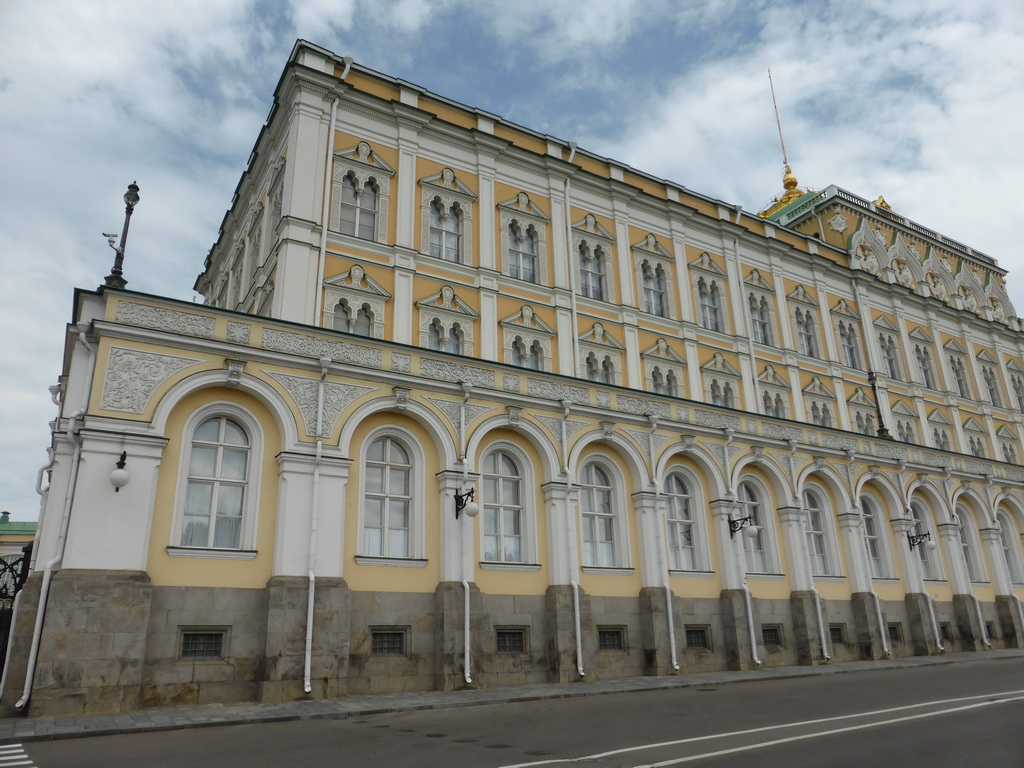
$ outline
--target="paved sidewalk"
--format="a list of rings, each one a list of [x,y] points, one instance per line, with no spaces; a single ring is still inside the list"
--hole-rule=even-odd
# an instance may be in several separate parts
[[[834,663],[820,666],[788,666],[749,671],[724,671],[660,677],[634,677],[588,683],[541,684],[446,692],[419,692],[353,696],[336,700],[298,700],[282,704],[239,703],[147,708],[130,714],[48,718],[0,718],[0,744],[55,739],[253,723],[319,719],[339,719],[361,715],[474,706],[499,703],[533,701],[665,689],[673,689],[771,679],[780,679],[911,668],[969,662],[992,662],[1002,659],[1024,658],[1024,649],[1007,649],[976,653],[951,653],[938,656]]]

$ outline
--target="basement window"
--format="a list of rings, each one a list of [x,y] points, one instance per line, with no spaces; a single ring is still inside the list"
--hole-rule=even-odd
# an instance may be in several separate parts
[[[845,638],[845,626],[841,624],[834,624],[829,626],[829,631],[830,641],[833,646],[844,645],[846,641]]]
[[[521,654],[526,653],[526,628],[504,627],[501,628],[496,628],[496,651],[500,653]]]
[[[889,642],[895,644],[902,643],[902,634],[901,625],[897,623],[888,625]]]
[[[609,627],[598,627],[598,649],[602,651],[626,651],[625,627]]]
[[[953,642],[954,640],[951,624],[947,622],[940,623],[940,635],[943,642]]]
[[[777,648],[782,646],[782,630],[781,626],[775,625],[764,625],[762,628],[762,643],[767,648]]]
[[[371,629],[371,655],[376,656],[406,655],[407,635],[407,629]]]
[[[222,629],[213,630],[181,629],[180,634],[180,658],[195,660],[216,660],[224,658],[224,653],[226,630]]]
[[[685,631],[686,645],[688,649],[703,650],[710,650],[709,631],[707,627],[694,627],[686,626]]]

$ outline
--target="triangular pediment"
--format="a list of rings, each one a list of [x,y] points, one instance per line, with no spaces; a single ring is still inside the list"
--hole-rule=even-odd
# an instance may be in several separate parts
[[[573,230],[593,236],[599,237],[608,241],[613,241],[613,237],[596,219],[592,214],[586,214],[584,218],[572,224]]]
[[[654,359],[666,361],[682,365],[686,365],[686,361],[670,347],[665,339],[661,337],[656,344],[644,352],[642,356]]]
[[[780,377],[772,365],[766,365],[763,371],[758,378],[759,382],[766,385],[778,387],[789,388],[788,383]]]
[[[1007,361],[1006,368],[1016,373],[1024,374],[1024,368],[1018,360],[1013,358],[1011,358]]]
[[[377,171],[388,176],[394,176],[397,171],[373,152],[368,142],[360,142],[356,146],[334,152],[333,157],[337,160],[342,160],[348,163],[355,163]]]
[[[690,267],[705,271],[717,275],[724,276],[725,272],[712,260],[710,255],[706,252],[702,252],[699,257],[689,264]]]
[[[965,354],[965,350],[957,340],[951,338],[944,343],[943,348],[948,351],[958,354]]]
[[[934,409],[928,416],[928,421],[933,424],[937,424],[949,426],[951,423],[947,417],[938,409]]]
[[[664,259],[672,259],[671,253],[661,245],[655,235],[648,233],[644,239],[632,245],[633,250],[654,255]]]
[[[601,323],[594,323],[591,330],[580,336],[579,341],[599,345],[619,350],[625,348],[610,335]]]
[[[748,275],[744,280],[745,284],[765,291],[774,292],[774,287],[769,283],[768,283],[757,269],[752,269]]]
[[[977,433],[985,433],[986,431],[975,418],[969,417],[963,424],[963,430]]]
[[[877,327],[893,333],[898,332],[898,329],[884,314],[874,319],[873,324]]]
[[[798,285],[786,298],[811,306],[817,307],[818,305],[817,301],[807,292],[803,285]]]
[[[475,200],[477,196],[473,191],[460,180],[450,168],[445,168],[438,174],[420,179],[420,184],[424,186],[434,188],[447,194],[453,193],[470,199]]]
[[[524,192],[520,192],[514,197],[498,204],[499,208],[513,214],[524,214],[541,220],[545,222],[551,221],[549,217],[531,201],[528,195]]]
[[[997,436],[1002,439],[1017,441],[1017,435],[1009,427],[1005,425],[1001,425],[997,430]]]
[[[932,339],[922,328],[918,327],[909,332],[908,336],[912,339],[931,344]]]
[[[703,371],[736,377],[740,377],[738,371],[731,365],[724,358],[720,353],[716,353],[709,362],[702,366],[701,369]]]
[[[847,317],[854,320],[858,319],[857,313],[852,310],[845,299],[840,299],[831,311],[833,314]]]
[[[986,350],[982,349],[976,356],[978,360],[984,363],[991,365],[996,365],[997,363],[996,359]]]
[[[821,397],[835,399],[835,396],[833,392],[821,382],[820,378],[815,376],[812,379],[809,385],[802,390],[806,394]]]
[[[913,419],[917,418],[916,412],[908,406],[903,400],[896,402],[891,408],[892,413],[905,417]]]
[[[351,269],[344,273],[330,277],[324,280],[324,285],[336,288],[340,288],[383,297],[390,298],[391,294],[378,283],[365,273],[364,269],[358,265],[354,265]]]
[[[416,306],[422,310],[447,312],[475,318],[479,316],[468,304],[456,295],[451,287],[446,285],[440,291],[417,302]]]
[[[554,329],[537,316],[531,307],[524,305],[519,312],[500,321],[501,325],[506,328],[521,329],[551,335],[555,333]]]
[[[848,404],[853,405],[869,407],[874,407],[874,401],[866,395],[865,391],[861,387],[857,387],[851,397],[847,399]]]

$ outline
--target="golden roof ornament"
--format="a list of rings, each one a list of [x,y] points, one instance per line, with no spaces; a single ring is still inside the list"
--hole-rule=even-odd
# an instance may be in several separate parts
[[[789,166],[774,88],[771,73],[769,68],[768,75],[772,96],[784,164],[783,184],[784,190],[781,195],[774,199],[770,205],[760,212],[759,216],[767,218],[801,197],[805,194],[804,190],[799,189],[797,178]]]
[[[877,207],[890,211],[893,209],[881,195],[872,203]]]

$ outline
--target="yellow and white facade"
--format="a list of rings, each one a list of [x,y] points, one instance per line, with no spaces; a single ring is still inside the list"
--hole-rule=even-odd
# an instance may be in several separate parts
[[[203,306],[116,289],[76,294],[34,572],[22,596],[3,700],[38,713],[125,710],[151,704],[259,699],[574,680],[1024,645],[1024,469],[1024,338],[994,260],[838,188],[803,194],[790,174],[780,203],[758,216],[298,42],[280,82],[272,109],[196,287],[207,299]],[[115,490],[110,474],[123,451],[128,482]]]

